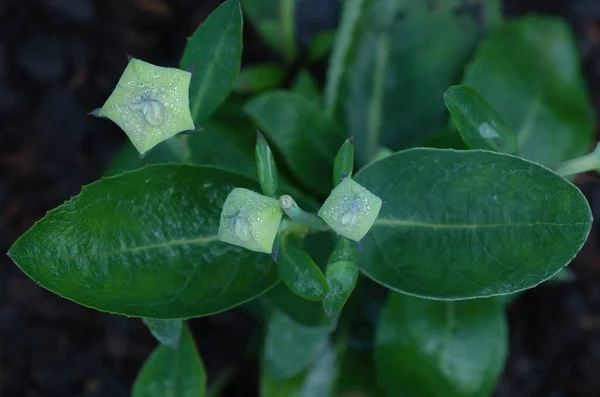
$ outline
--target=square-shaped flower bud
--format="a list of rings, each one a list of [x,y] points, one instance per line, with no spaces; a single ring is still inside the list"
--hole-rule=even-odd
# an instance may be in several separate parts
[[[195,129],[189,105],[189,89],[192,73],[174,68],[161,67],[133,58],[128,64],[114,90],[103,106],[96,114],[110,119],[118,125],[128,136],[132,143],[141,154],[145,153],[156,145],[180,132]]]
[[[254,251],[268,253],[272,252],[273,244],[279,228],[282,216],[282,211],[278,201],[244,188],[235,188],[228,196],[223,206],[218,234],[219,240]]]
[[[350,178],[344,178],[333,190],[319,211],[318,216],[322,218],[334,231],[343,236],[354,241],[360,241],[370,229],[378,216],[382,203],[381,199]]]

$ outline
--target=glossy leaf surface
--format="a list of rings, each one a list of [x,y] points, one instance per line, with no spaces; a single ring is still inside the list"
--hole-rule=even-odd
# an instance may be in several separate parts
[[[254,98],[246,105],[246,111],[255,121],[260,129],[280,151],[291,170],[306,186],[322,193],[328,193],[331,188],[331,178],[334,158],[343,141],[343,137],[332,120],[327,117],[317,103],[311,101],[298,94],[284,91],[274,91]]]
[[[239,0],[227,0],[222,4],[203,22],[189,39],[186,46],[180,62],[180,68],[185,69],[194,64],[194,69],[190,89],[190,106],[194,123],[204,123],[215,110],[225,99],[231,91],[240,69],[242,45],[242,15]]]
[[[431,149],[413,149],[394,154],[361,170],[354,179],[382,198],[385,203],[373,227],[363,240],[362,270],[376,281],[395,290],[418,296],[440,299],[462,299],[511,293],[532,287],[553,276],[575,256],[587,238],[591,225],[592,217],[588,203],[580,191],[568,181],[540,165],[509,155],[483,151],[462,151]]]
[[[79,195],[49,213],[22,236],[10,249],[10,256],[27,275],[47,289],[89,307],[125,315],[167,319],[200,316],[218,312],[240,304],[264,292],[278,281],[276,269],[269,255],[255,253],[218,241],[217,233],[222,205],[233,186],[257,189],[256,183],[244,177],[214,168],[188,165],[152,165],[142,169],[103,179],[85,187]]]
[[[496,1],[472,1],[467,4],[461,0],[421,1],[377,0],[373,1],[345,1],[349,14],[347,28],[343,17],[337,45],[332,55],[331,67],[326,98],[327,106],[341,116],[345,122],[344,126],[348,136],[355,136],[358,163],[365,164],[373,158],[381,145],[397,150],[421,144],[428,137],[438,132],[447,120],[447,114],[441,97],[447,88],[459,77],[465,63],[478,41],[490,27],[495,25],[499,16],[499,7]]]
[[[165,346],[161,345],[155,350],[139,372],[131,393],[131,397],[163,397],[167,396],[190,397],[203,397],[206,393],[206,376],[202,362],[195,345],[192,335],[186,325],[182,331],[180,344],[177,350],[173,350]]]
[[[588,151],[592,143],[594,127],[594,120],[581,71],[580,54],[570,29],[565,21],[551,17],[529,16],[508,22],[481,44],[473,60],[466,70],[462,83],[476,89],[501,116],[504,121],[517,135],[520,156],[550,167]]]
[[[503,368],[507,350],[507,328],[502,305],[494,299],[479,299],[454,302],[427,300],[396,293],[391,293],[382,311],[377,331],[375,352],[378,383],[392,395],[418,397],[486,397],[492,394],[497,380]]]
[[[319,301],[325,297],[328,291],[327,281],[323,273],[308,254],[292,241],[291,237],[282,236],[280,244],[277,265],[280,277],[291,290],[296,294],[308,300]]]
[[[517,154],[517,145],[516,136],[508,126],[503,121],[500,116],[476,90],[467,86],[453,86],[448,89],[444,95],[444,100],[465,143],[472,149],[482,149],[513,154]]]
[[[172,349],[176,350],[179,344],[179,341],[183,324],[183,320],[179,319],[171,319],[165,320],[161,319],[143,318],[144,323],[155,338],[162,344]]]

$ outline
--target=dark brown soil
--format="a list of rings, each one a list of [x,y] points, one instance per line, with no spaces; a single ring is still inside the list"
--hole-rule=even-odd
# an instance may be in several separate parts
[[[85,113],[99,106],[111,92],[126,63],[126,53],[161,65],[176,65],[187,37],[220,0],[0,0],[0,251],[5,253],[12,242],[38,219],[98,177],[125,137],[113,124],[85,117]],[[140,321],[89,310],[41,289],[19,271],[8,258],[0,255],[0,396],[55,397],[95,396],[126,397],[135,374],[156,344]],[[600,239],[597,228],[572,266],[576,274],[575,282],[545,286],[527,292],[510,308],[511,344],[508,365],[497,390],[496,397],[593,397],[600,395]],[[245,357],[256,341],[251,339],[257,323],[241,310],[190,321],[211,378],[235,368],[238,374],[225,396],[252,396],[257,387],[256,361]],[[568,17],[577,33],[593,101],[600,110],[600,0],[506,0],[506,13],[517,15],[534,10]],[[244,53],[245,61],[272,59],[247,26]],[[600,213],[600,179],[589,175],[579,181],[598,217]]]

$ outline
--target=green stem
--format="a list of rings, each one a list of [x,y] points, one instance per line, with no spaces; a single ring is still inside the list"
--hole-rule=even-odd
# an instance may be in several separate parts
[[[600,169],[600,144],[598,144],[594,150],[594,151],[578,158],[571,160],[565,162],[559,165],[555,170],[556,173],[563,176],[568,176],[577,174],[589,171],[594,170]]]
[[[322,231],[329,231],[330,229],[324,221],[318,218],[316,214],[307,212],[300,208],[292,197],[288,195],[284,195],[279,198],[281,209],[293,220],[312,229]]]

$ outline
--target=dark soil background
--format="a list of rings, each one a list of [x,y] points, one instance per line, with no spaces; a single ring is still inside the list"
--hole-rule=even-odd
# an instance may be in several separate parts
[[[162,65],[176,65],[187,37],[220,0],[0,0],[0,252],[6,252],[13,241],[48,211],[79,192],[82,186],[98,178],[126,136],[111,123],[90,118],[84,114],[105,102],[126,64],[126,54]],[[55,397],[97,396],[125,397],[138,370],[156,344],[140,321],[90,310],[45,291],[28,279],[8,258],[0,254],[0,396]],[[511,342],[507,367],[496,392],[496,397],[600,397],[600,234],[596,224],[586,246],[572,264],[576,280],[566,283],[543,286],[526,292],[509,310]],[[257,364],[245,355],[256,325],[252,318],[239,309],[190,322],[211,379],[237,368],[238,375],[223,396],[252,396],[257,388]],[[532,11],[567,17],[576,31],[592,99],[600,115],[600,0],[505,0],[505,11],[510,17]],[[273,59],[246,23],[244,50],[245,63]],[[313,26],[323,23],[323,9],[315,8],[320,3],[331,11],[328,1],[306,1],[311,6],[302,8],[301,40]],[[600,178],[590,175],[581,177],[577,182],[589,199],[596,217],[600,219]]]

